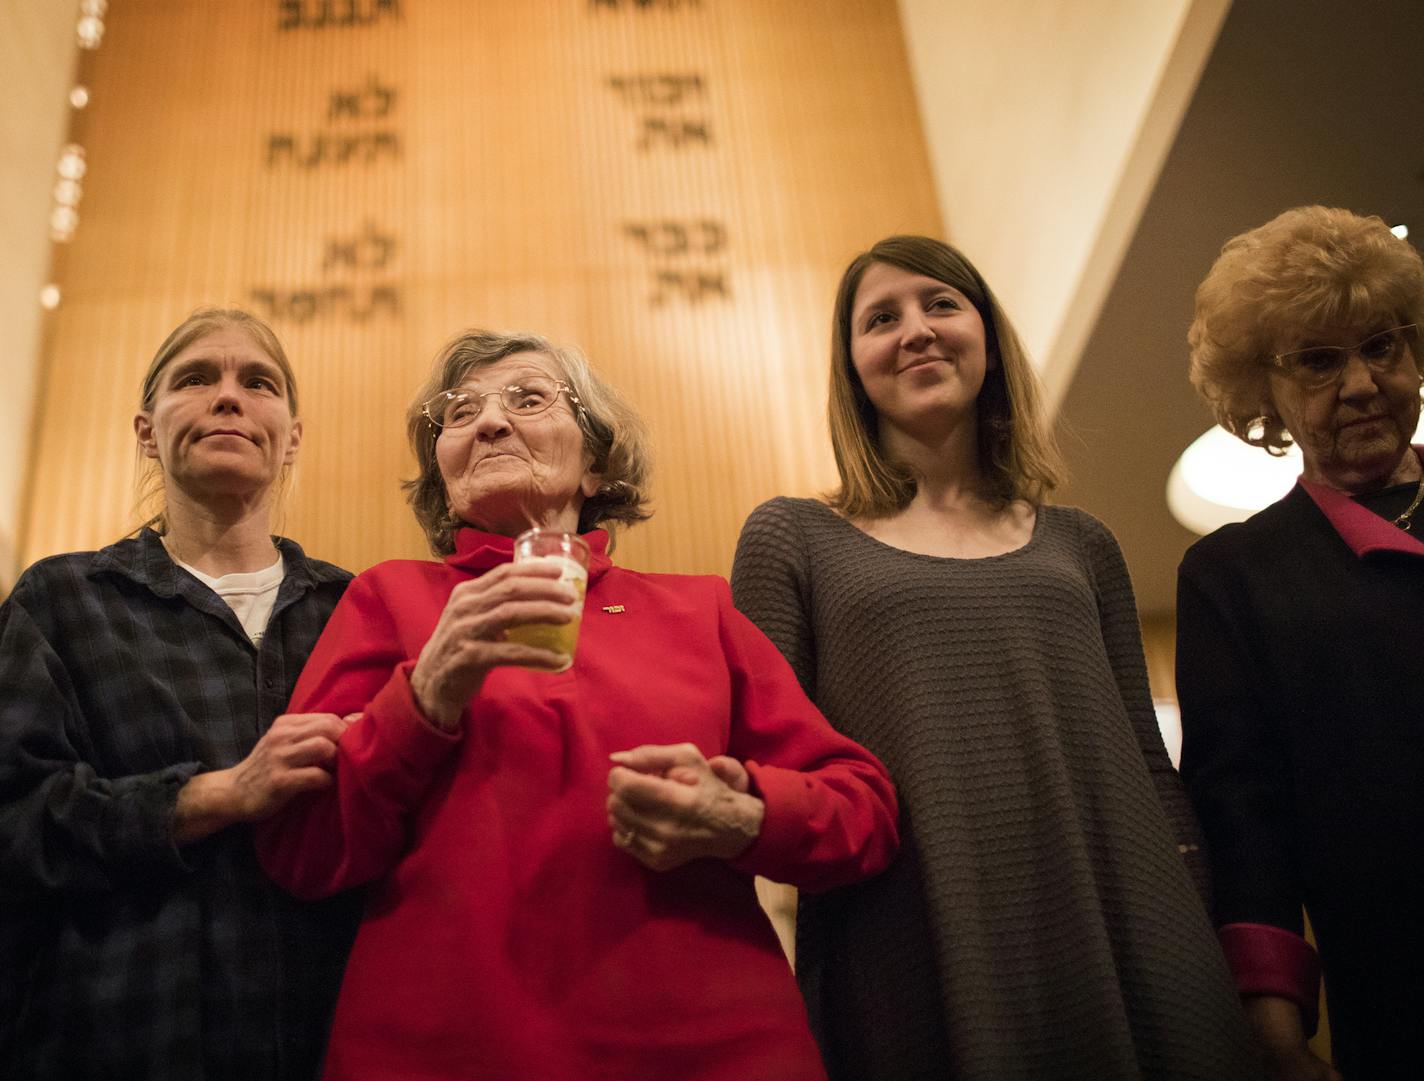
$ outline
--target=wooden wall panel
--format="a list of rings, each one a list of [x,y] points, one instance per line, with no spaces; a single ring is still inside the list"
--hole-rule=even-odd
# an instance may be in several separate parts
[[[1175,654],[1176,640],[1175,615],[1148,614],[1141,617],[1144,652],[1153,699],[1160,701],[1175,703],[1177,699],[1175,684]]]
[[[726,573],[745,513],[773,493],[811,494],[834,481],[824,423],[830,293],[848,256],[891,231],[939,232],[940,223],[893,0],[538,0],[277,0],[229,5],[190,0],[112,0],[103,47],[85,60],[93,101],[76,133],[89,163],[81,228],[58,262],[66,302],[53,316],[23,541],[25,558],[105,543],[132,526],[132,417],[140,372],[165,332],[200,302],[238,303],[271,318],[299,371],[306,427],[299,482],[281,527],[316,554],[356,569],[425,549],[396,485],[412,468],[403,437],[403,410],[442,341],[465,326],[536,330],[580,346],[647,419],[654,436],[656,517],[624,535],[619,560],[644,569]]]
[[[6,74],[5,94],[0,100],[0,252],[0,371],[5,375],[5,393],[0,399],[0,600],[6,596],[16,573],[24,480],[37,378],[42,320],[39,296],[48,279],[50,259],[49,216],[54,204],[55,168],[67,130],[69,93],[77,51],[75,28],[79,13],[78,0],[7,0],[0,4],[0,71]]]

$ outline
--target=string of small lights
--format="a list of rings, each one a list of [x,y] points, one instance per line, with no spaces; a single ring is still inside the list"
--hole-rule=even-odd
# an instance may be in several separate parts
[[[62,149],[56,164],[56,176],[49,219],[51,240],[57,244],[68,244],[73,238],[80,222],[79,208],[83,197],[83,181],[88,168],[84,146],[79,141],[70,141]],[[76,28],[76,40],[81,52],[80,66],[83,67],[83,52],[91,53],[101,45],[105,29],[104,19],[108,9],[108,0],[81,0]],[[38,300],[44,309],[53,310],[59,306],[62,291],[53,280],[41,287]],[[76,114],[86,108],[90,101],[90,92],[81,80],[72,87],[68,96],[69,104]],[[76,126],[75,117],[71,116],[71,136]]]

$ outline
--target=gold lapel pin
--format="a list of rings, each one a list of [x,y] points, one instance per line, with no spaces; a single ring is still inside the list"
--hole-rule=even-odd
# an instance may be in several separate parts
[[[626,612],[625,605],[619,604],[601,606],[603,611],[610,614],[618,614]]]

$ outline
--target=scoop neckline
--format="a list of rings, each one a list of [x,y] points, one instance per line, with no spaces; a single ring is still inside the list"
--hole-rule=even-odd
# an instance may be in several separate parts
[[[974,557],[942,556],[916,552],[901,548],[872,536],[819,500],[815,500],[816,505],[832,518],[871,545],[902,556],[941,563],[982,563],[1006,560],[1026,553],[1039,543],[1047,505],[1038,505],[1035,509],[1035,519],[1029,539],[1019,547],[997,554]]]

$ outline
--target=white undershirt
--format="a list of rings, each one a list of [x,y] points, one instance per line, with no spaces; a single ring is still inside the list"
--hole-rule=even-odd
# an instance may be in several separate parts
[[[259,645],[271,615],[280,585],[284,577],[284,560],[279,552],[277,561],[267,568],[253,572],[228,574],[217,578],[207,575],[188,564],[175,560],[177,564],[217,593],[231,608],[254,645]]]

